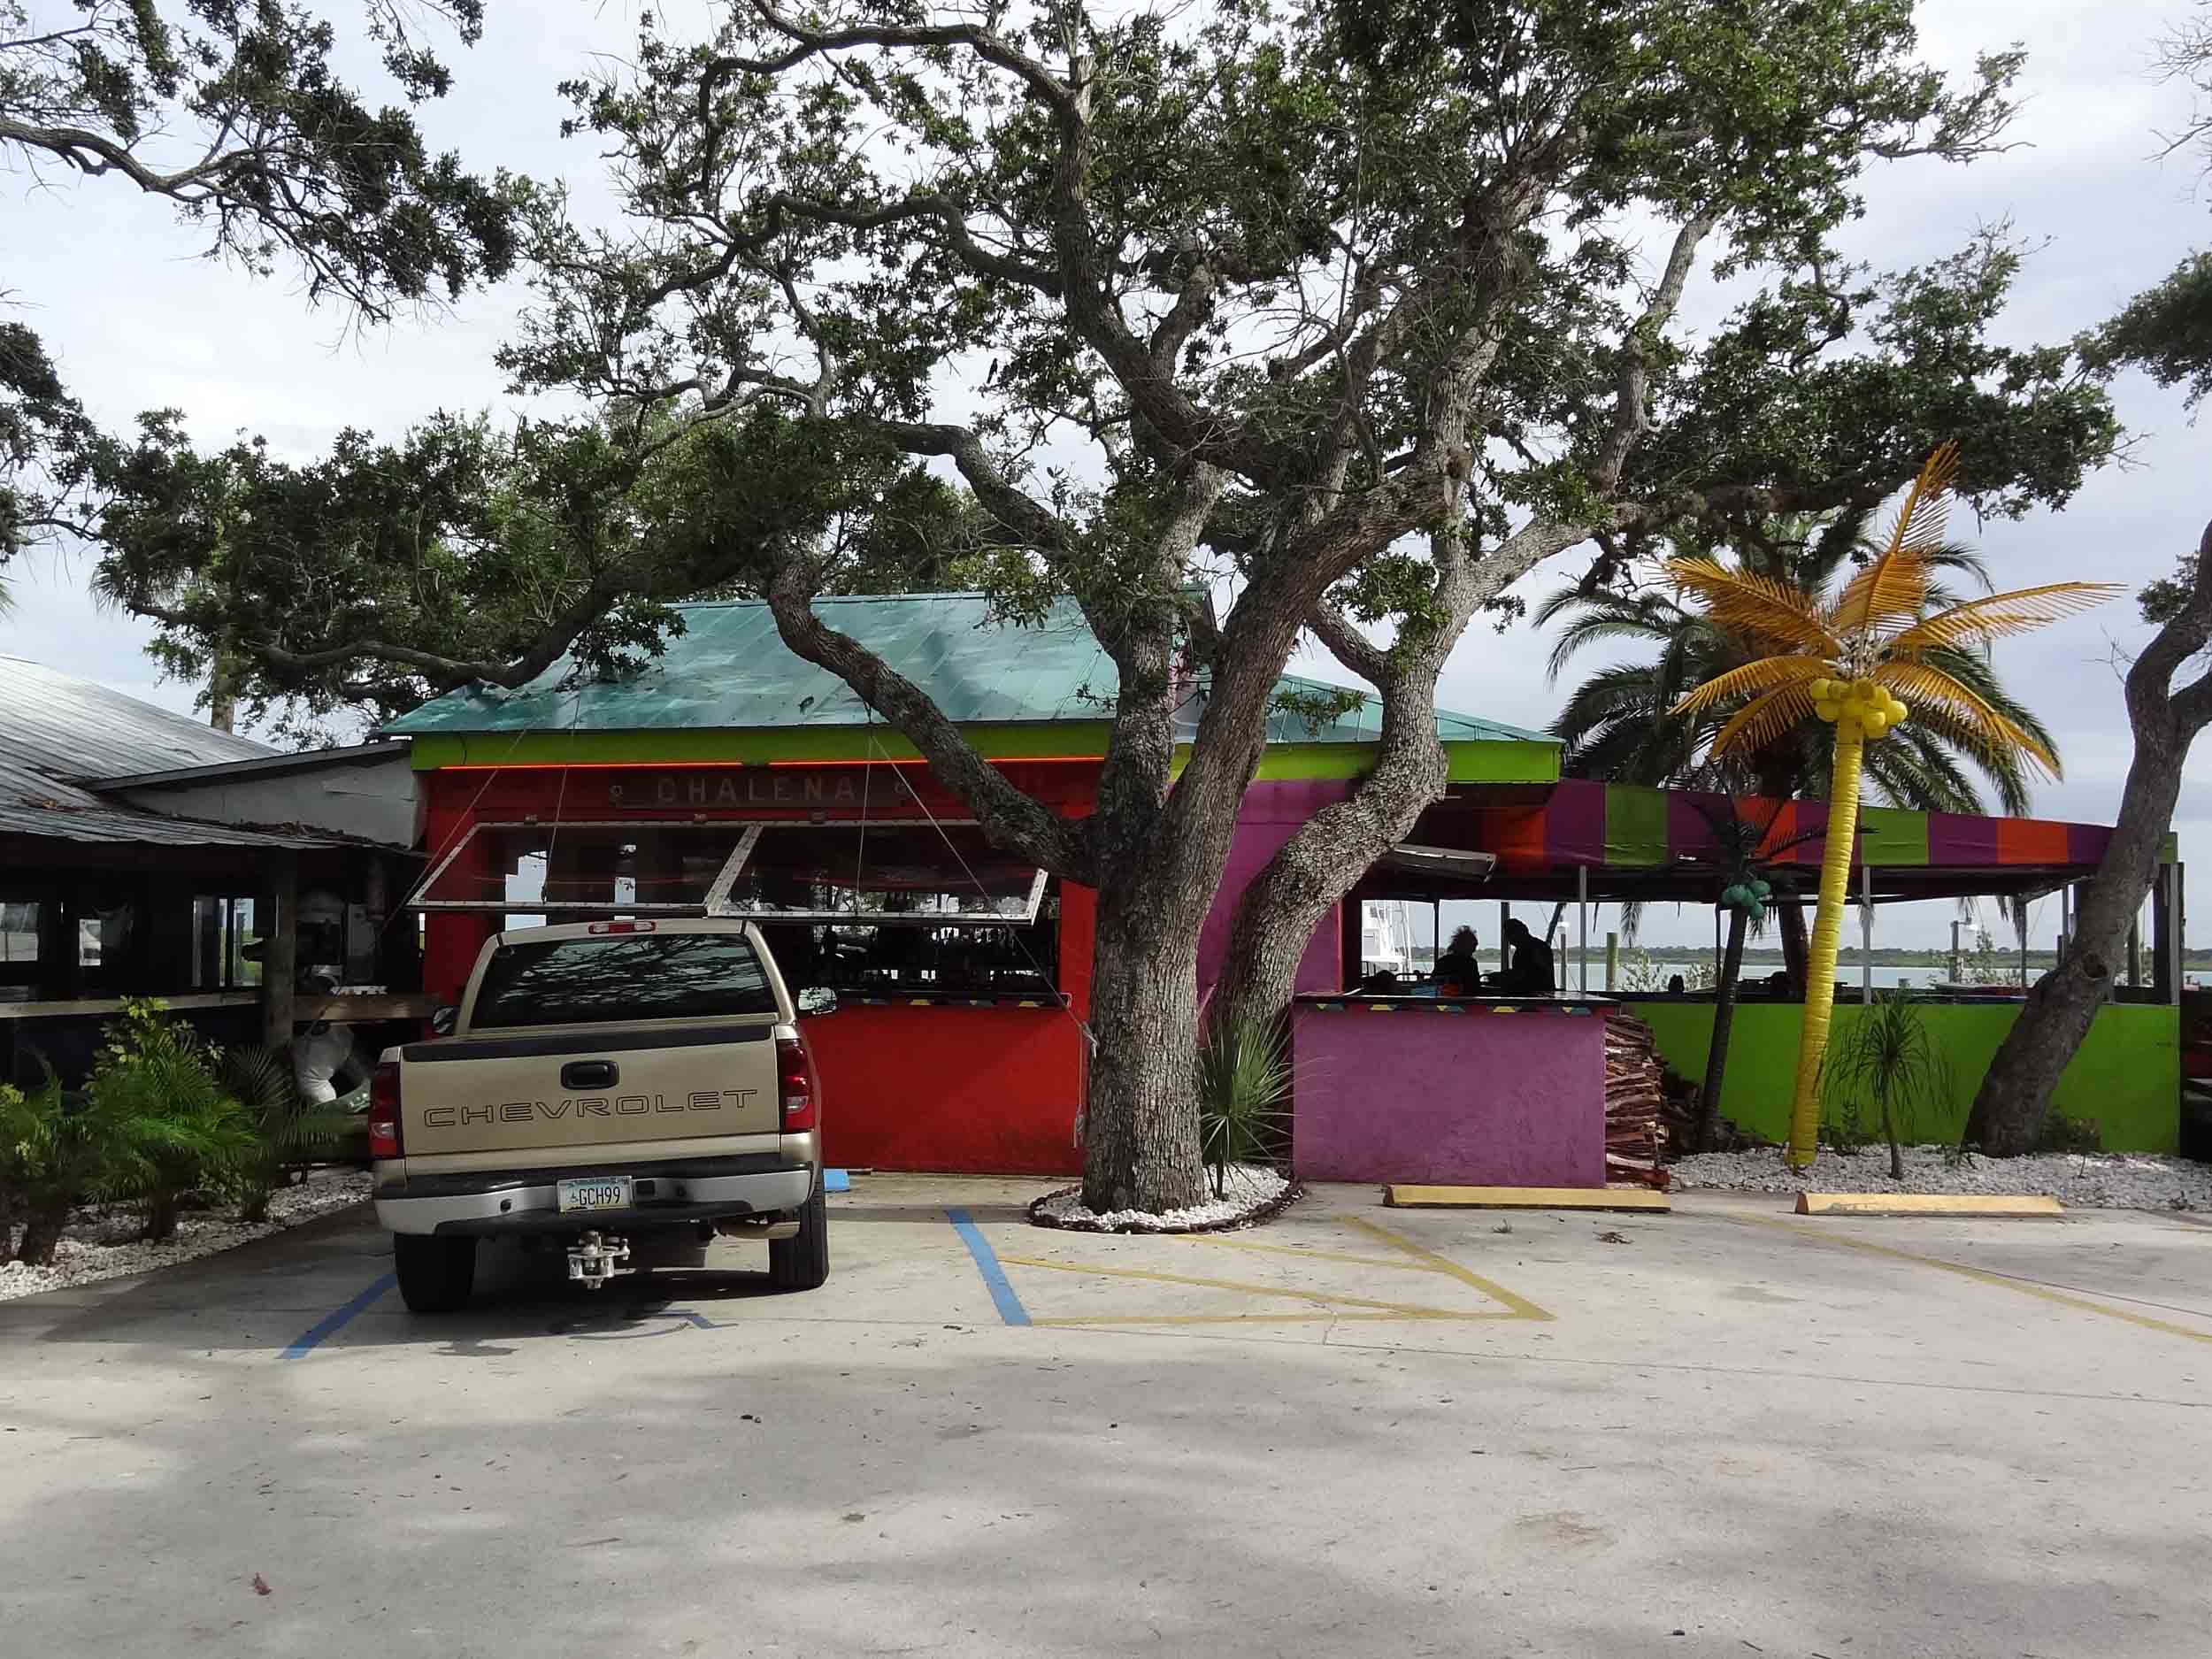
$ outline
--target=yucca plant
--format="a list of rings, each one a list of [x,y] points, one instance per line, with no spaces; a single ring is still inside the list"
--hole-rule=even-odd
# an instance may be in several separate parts
[[[1832,1014],[1834,975],[1856,828],[1865,746],[1906,722],[1913,703],[1971,732],[1987,750],[2019,756],[2052,778],[2059,776],[2058,759],[2044,741],[1981,695],[1958,664],[1998,639],[2032,630],[2098,603],[2119,591],[2115,585],[2069,581],[1998,594],[1931,611],[1935,561],[1945,553],[1947,498],[1959,463],[1956,446],[1946,443],[1933,453],[1911,487],[1884,542],[1868,549],[1864,566],[1832,602],[1707,558],[1675,558],[1664,567],[1679,591],[1698,595],[1714,619],[1778,642],[1785,649],[1709,679],[1674,705],[1677,718],[1723,706],[1735,709],[1710,743],[1714,756],[1756,752],[1800,723],[1814,718],[1835,727],[1819,903],[1809,950],[1808,977],[1788,1156],[1801,1168],[1814,1160],[1819,1112],[1818,1083]]]
[[[1226,1171],[1232,1164],[1272,1161],[1279,1146],[1293,1073],[1286,1033],[1278,1024],[1248,1020],[1210,1027],[1201,1047],[1198,1060],[1202,1158],[1211,1173],[1216,1198],[1225,1196]]]
[[[1890,1154],[1892,1179],[1903,1181],[1901,1125],[1909,1125],[1915,1106],[1935,1110],[1949,1094],[1953,1077],[1948,1061],[1932,1041],[1911,993],[1900,989],[1882,993],[1845,1027],[1828,1056],[1824,1080],[1830,1094],[1848,1105],[1863,1099],[1874,1104]]]

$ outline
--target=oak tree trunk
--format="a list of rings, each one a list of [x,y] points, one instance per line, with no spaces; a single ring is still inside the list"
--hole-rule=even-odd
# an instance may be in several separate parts
[[[1196,1092],[1196,962],[1199,923],[1212,898],[1212,886],[1199,880],[1175,881],[1170,868],[1107,885],[1099,891],[1090,1023],[1092,1041],[1085,1110],[1083,1203],[1095,1213],[1133,1209],[1156,1213],[1197,1204],[1204,1199]]]
[[[1722,970],[1717,987],[1714,1021],[1701,1096],[1694,1151],[1701,1153],[1713,1151],[1722,1089],[1740,976],[1747,918],[1743,910],[1732,906]]]
[[[2083,1041],[2118,968],[2128,932],[2151,885],[2178,795],[2184,765],[2195,736],[2212,718],[2212,672],[2176,691],[2171,685],[2176,672],[2212,641],[2212,524],[2200,539],[2190,595],[2130,668],[2124,685],[2134,748],[2115,829],[2097,870],[2082,889],[2073,933],[2053,969],[2036,983],[1980,1084],[1962,1140],[1997,1156],[2025,1152],[2043,1124],[2058,1079]]]
[[[210,726],[214,729],[227,733],[234,732],[241,664],[240,659],[231,652],[219,647],[211,658],[209,686]]]
[[[2124,959],[2126,938],[2157,870],[2159,851],[2176,804],[2190,738],[2167,722],[2147,733],[2139,723],[2117,824],[2099,869],[2081,889],[2075,926],[2058,963],[2030,988],[2023,1009],[1981,1082],[1961,1138],[1991,1156],[2016,1156],[2028,1150],[2044,1123],[2057,1081],[2086,1035]]]
[[[1409,834],[1423,810],[1445,793],[1448,763],[1435,732],[1433,707],[1437,673],[1432,667],[1413,667],[1387,688],[1378,762],[1348,799],[1322,809],[1282,846],[1246,890],[1239,903],[1225,962],[1210,1007],[1210,1021],[1220,1030],[1277,1025],[1286,1015],[1293,997],[1297,966],[1315,931],[1332,908],[1343,900],[1381,855]]]

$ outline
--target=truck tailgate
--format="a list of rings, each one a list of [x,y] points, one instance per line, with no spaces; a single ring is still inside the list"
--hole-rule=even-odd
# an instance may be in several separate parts
[[[635,1141],[776,1133],[780,1124],[773,1017],[688,1024],[682,1029],[616,1026],[556,1033],[504,1033],[419,1043],[402,1049],[402,1113],[406,1156],[492,1153]]]

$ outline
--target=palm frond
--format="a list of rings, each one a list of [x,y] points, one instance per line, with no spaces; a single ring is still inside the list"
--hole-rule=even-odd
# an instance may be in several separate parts
[[[1790,584],[1773,578],[1731,570],[1712,557],[1671,559],[1663,570],[1678,591],[1694,595],[1702,601],[1708,615],[1717,623],[1802,649],[1833,657],[1841,654],[1841,644],[1819,614],[1815,598]]]
[[[1891,733],[1886,741],[1867,746],[1864,757],[1865,775],[1882,800],[1891,806],[1924,812],[1980,814],[1984,806],[1972,783],[1940,738],[1917,719]]]
[[[1707,680],[1678,700],[1668,712],[1675,717],[1689,714],[1733,697],[1764,692],[1781,687],[1797,685],[1838,672],[1832,664],[1810,655],[1787,655],[1763,657]],[[1806,712],[1811,712],[1809,699]]]
[[[1813,700],[1801,680],[1778,686],[1754,699],[1732,717],[1714,738],[1711,747],[1715,754],[1756,753],[1814,713]]]
[[[1929,583],[1931,557],[1944,547],[1949,488],[1957,469],[1958,452],[1955,443],[1946,442],[1931,454],[1908,493],[1880,553],[1843,588],[1831,619],[1837,632],[1847,636],[1916,616],[1924,603]]]
[[[2009,591],[1955,605],[1902,629],[1887,642],[1888,651],[1907,656],[1937,649],[1990,643],[1997,639],[2037,629],[2106,602],[2124,589],[2118,584],[2070,581]]]
[[[1924,663],[1891,661],[1881,665],[1872,678],[1898,694],[1911,707],[1939,710],[1978,731],[1994,747],[2013,749],[2026,756],[2055,780],[2063,775],[2057,757],[2038,736],[2007,717],[1967,685],[1939,669]]]

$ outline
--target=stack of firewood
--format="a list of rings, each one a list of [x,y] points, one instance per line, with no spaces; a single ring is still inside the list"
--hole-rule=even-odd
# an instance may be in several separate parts
[[[1670,1179],[1662,1164],[1663,1089],[1663,1071],[1651,1027],[1624,1010],[1617,1008],[1606,1012],[1605,1089],[1607,1179],[1610,1182],[1632,1181],[1664,1189]]]

